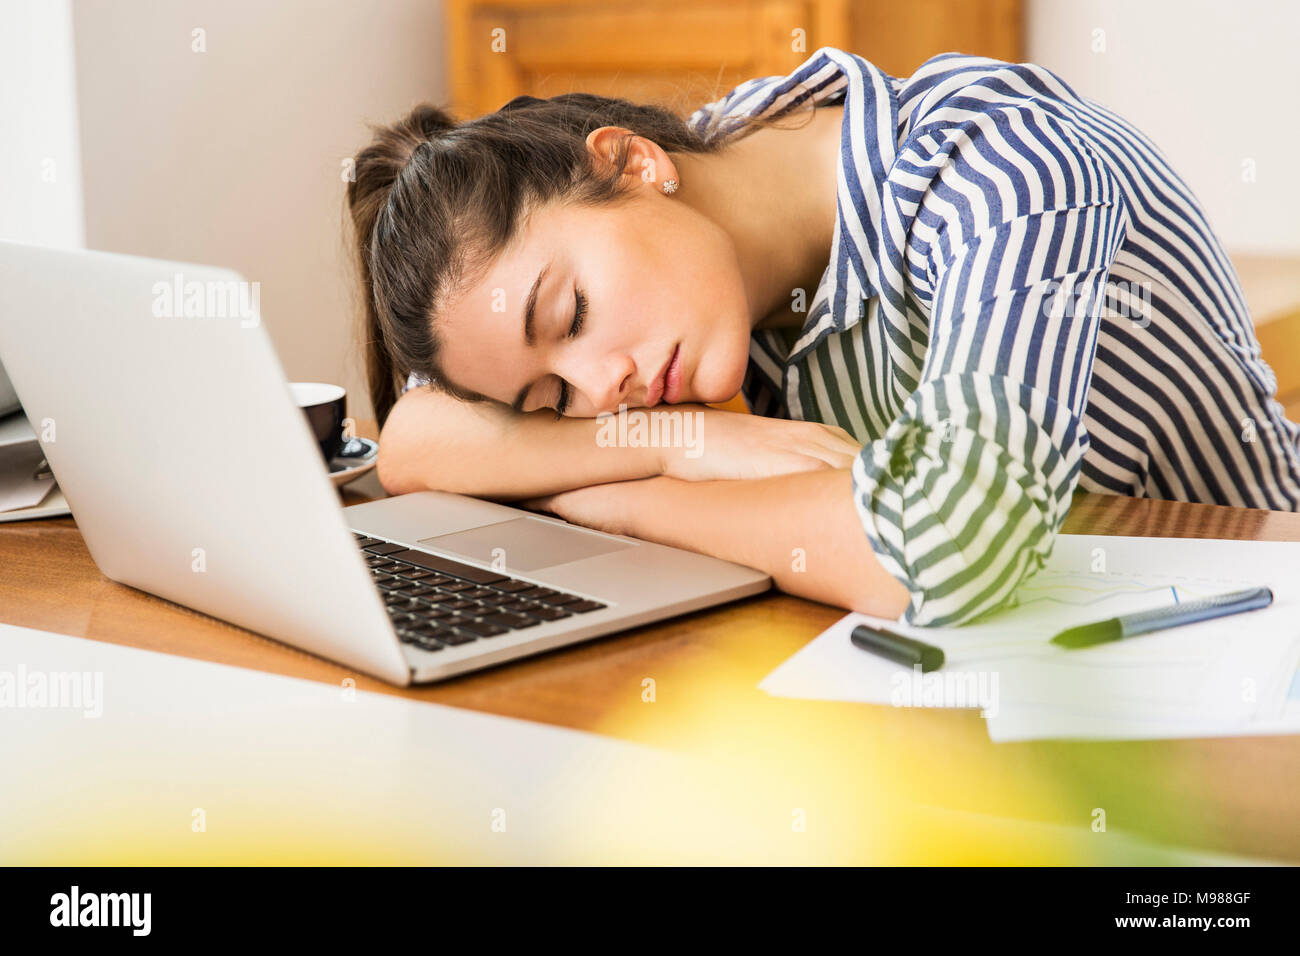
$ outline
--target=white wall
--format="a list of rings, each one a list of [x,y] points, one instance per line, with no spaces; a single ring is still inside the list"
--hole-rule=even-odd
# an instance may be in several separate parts
[[[1132,121],[1162,149],[1205,207],[1213,226],[1230,252],[1300,254],[1300,189],[1295,174],[1300,165],[1300,130],[1296,101],[1300,88],[1300,3],[1274,0],[1027,0],[1027,58],[1059,73],[1078,93],[1100,102]],[[1255,182],[1243,180],[1243,164],[1253,159]]]
[[[68,0],[6,0],[3,10],[3,28],[0,32],[0,115],[3,119],[3,146],[0,150],[0,238],[54,245],[82,245],[83,233],[73,54],[72,18]]]
[[[444,93],[441,4],[430,0],[275,0],[74,0],[88,247],[233,267],[260,284],[262,315],[290,379],[335,381],[349,389],[349,414],[369,417],[362,360],[355,345],[353,272],[344,239],[345,213],[341,162],[370,140],[366,122],[390,122],[423,98],[440,101]],[[194,52],[193,30],[201,28],[206,52]]]
[[[56,246],[81,246],[84,240],[71,11],[68,0],[5,0],[0,37],[0,163],[0,238]],[[0,411],[17,405],[17,396],[0,365]]]

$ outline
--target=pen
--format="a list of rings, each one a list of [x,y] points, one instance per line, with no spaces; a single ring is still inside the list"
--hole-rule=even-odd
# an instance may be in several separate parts
[[[1062,631],[1052,638],[1053,643],[1071,650],[1115,641],[1176,626],[1266,607],[1274,601],[1272,591],[1266,587],[1258,587],[1191,601],[1078,626]]]
[[[865,625],[856,625],[851,632],[852,643],[862,649],[895,662],[912,666],[919,665],[923,673],[938,669],[944,662],[944,653],[942,649],[883,628]]]

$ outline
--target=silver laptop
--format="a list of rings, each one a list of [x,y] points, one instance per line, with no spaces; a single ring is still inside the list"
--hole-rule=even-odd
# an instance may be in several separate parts
[[[434,681],[765,591],[771,582],[764,573],[694,553],[598,532],[500,504],[453,494],[423,491],[342,508],[313,435],[287,387],[286,378],[242,277],[228,270],[125,256],[0,242],[0,355],[97,567],[111,578],[398,684]]]

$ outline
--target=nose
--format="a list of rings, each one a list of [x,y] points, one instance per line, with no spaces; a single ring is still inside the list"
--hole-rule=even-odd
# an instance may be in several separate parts
[[[617,412],[620,404],[627,403],[635,383],[636,365],[631,356],[624,352],[608,353],[602,358],[592,362],[589,358],[582,369],[574,371],[569,379],[591,402],[594,414],[605,412]]]

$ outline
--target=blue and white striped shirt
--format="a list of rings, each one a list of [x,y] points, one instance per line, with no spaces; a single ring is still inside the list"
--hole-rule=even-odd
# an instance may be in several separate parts
[[[1276,377],[1263,360],[1234,270],[1194,197],[1152,142],[1113,112],[1076,94],[1043,67],[954,54],[932,57],[908,79],[893,78],[853,53],[822,47],[790,75],[751,79],[690,117],[692,127],[711,138],[728,136],[731,117],[778,117],[811,96],[817,105],[844,104],[833,253],[801,329],[755,330],[742,392],[755,414],[837,423],[865,444],[852,470],[856,508],[874,552],[912,594],[906,620],[919,625],[960,624],[1002,604],[1047,559],[1075,489],[1283,510],[1300,505],[1300,431],[1274,399]]]

